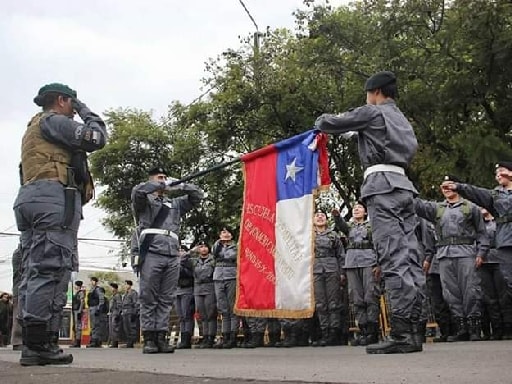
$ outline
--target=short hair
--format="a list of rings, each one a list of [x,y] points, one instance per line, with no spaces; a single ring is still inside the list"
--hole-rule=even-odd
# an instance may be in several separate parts
[[[43,110],[48,110],[52,108],[57,101],[59,96],[62,96],[64,100],[66,100],[70,98],[70,96],[55,92],[48,92],[41,96],[41,102]]]
[[[381,88],[380,89],[383,96],[388,97],[393,99],[397,99],[399,96],[398,88],[396,83],[392,83],[387,85],[386,85]]]

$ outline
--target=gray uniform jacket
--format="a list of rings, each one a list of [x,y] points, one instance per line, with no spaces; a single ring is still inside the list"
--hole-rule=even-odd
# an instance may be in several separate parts
[[[122,298],[122,313],[123,315],[127,315],[138,314],[139,310],[138,295],[137,291],[136,291],[132,289],[131,290],[124,294]]]
[[[432,223],[423,218],[418,217],[418,225],[416,229],[416,236],[418,240],[420,255],[422,261],[426,261],[430,263],[429,273],[434,273],[439,274],[439,264],[438,260],[436,256],[436,242],[435,229]]]
[[[111,319],[118,320],[122,310],[122,298],[120,293],[116,293],[118,294],[113,295],[110,302],[110,306],[109,310],[111,317]]]
[[[215,267],[215,261],[214,256],[210,254],[205,258],[200,257],[193,260],[194,270],[194,295],[203,295],[212,293],[214,290],[213,278]]]
[[[371,230],[369,222],[365,221],[361,223],[354,222],[348,223],[340,216],[335,216],[335,223],[337,228],[347,236],[348,242],[345,259],[344,266],[345,269],[350,268],[371,267],[377,265],[377,256],[373,248],[373,244],[371,238]]]
[[[179,273],[178,284],[177,288],[176,295],[182,295],[193,294],[194,288],[194,277],[193,266],[191,258],[190,252],[180,256],[180,268]]]
[[[479,206],[488,210],[494,217],[497,224],[496,229],[495,243],[497,249],[505,247],[512,247],[512,190],[508,190],[501,186],[499,186],[492,190],[481,188],[466,184],[457,183],[457,192],[462,196],[473,202]]]
[[[132,191],[132,202],[134,211],[138,219],[137,233],[140,234],[143,229],[150,228],[163,205],[165,205],[170,208],[167,216],[159,229],[169,230],[178,235],[180,231],[180,220],[182,216],[195,207],[199,205],[204,195],[203,191],[194,185],[190,184],[181,184],[178,188],[186,195],[170,199],[165,196],[157,196],[154,192],[165,190],[166,188],[165,184],[151,181],[137,185]],[[180,245],[178,240],[170,236],[164,235],[154,235],[149,247],[149,253],[154,253],[162,255],[175,257],[179,255],[179,249]],[[137,254],[139,245],[137,239],[137,235],[132,238],[132,252]],[[173,190],[178,189],[173,186]]]
[[[232,242],[231,244],[225,245],[218,239],[214,244],[212,248],[212,253],[214,257],[215,261],[215,269],[213,277],[214,281],[218,281],[231,280],[236,279],[237,269],[237,247],[236,243]]]
[[[487,235],[489,240],[490,245],[490,249],[488,254],[486,258],[484,260],[485,263],[497,263],[499,262],[496,256],[496,246],[495,242],[496,228],[496,222],[493,220],[492,220],[485,221]]]
[[[462,257],[473,257],[480,256],[485,258],[489,249],[489,242],[482,214],[477,206],[471,203],[465,202],[470,205],[470,216],[465,215],[463,206],[464,200],[462,199],[456,203],[452,204],[445,202],[441,203],[425,201],[420,199],[415,199],[415,209],[418,216],[422,217],[436,225],[438,241],[437,248],[437,256],[439,260],[445,257],[453,258]],[[442,245],[443,241],[449,239],[473,239],[473,244],[464,244]],[[442,206],[445,207],[442,216],[437,224],[438,209]]]
[[[407,168],[410,164],[417,150],[418,145],[416,137],[412,127],[406,118],[393,101],[389,100],[379,105],[365,105],[339,115],[323,115],[317,119],[316,125],[321,131],[331,134],[340,134],[352,131],[357,132],[359,157],[364,169],[377,164],[387,164]],[[389,193],[395,189],[407,190],[417,194],[416,190],[408,177],[394,172],[376,172],[369,175],[365,180],[361,188],[361,197],[366,198],[373,195]]]
[[[343,273],[344,257],[345,255],[343,245],[339,236],[333,229],[328,229],[322,232],[316,232],[315,237],[315,259],[313,269],[313,274],[321,274],[325,272],[330,273],[335,272],[341,274]]]

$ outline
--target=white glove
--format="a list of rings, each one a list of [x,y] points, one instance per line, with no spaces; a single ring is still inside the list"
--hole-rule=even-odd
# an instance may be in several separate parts
[[[170,191],[182,189],[184,184],[182,183],[177,184],[173,185],[172,184],[177,182],[180,179],[172,178],[167,178],[166,182],[165,180],[166,190]]]
[[[348,140],[352,138],[353,137],[358,135],[358,133],[354,131],[351,131],[344,133],[340,135],[343,139]]]

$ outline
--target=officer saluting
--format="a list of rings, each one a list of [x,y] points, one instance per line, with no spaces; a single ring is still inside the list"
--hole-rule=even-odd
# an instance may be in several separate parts
[[[170,353],[175,350],[169,345],[166,337],[169,325],[169,318],[177,286],[179,274],[179,255],[180,243],[178,235],[180,230],[180,221],[182,216],[192,209],[198,206],[204,195],[203,191],[194,185],[183,183],[172,187],[173,179],[167,180],[167,174],[163,169],[158,167],[149,171],[149,181],[135,186],[132,191],[132,203],[137,222],[136,234],[133,238],[132,245],[132,253],[138,255],[134,260],[133,266],[140,271],[140,318],[144,341],[143,353]],[[163,194],[165,190],[181,192],[185,195],[170,199]]]
[[[367,104],[339,115],[324,115],[318,118],[315,124],[321,131],[332,134],[342,134],[354,131],[358,138],[358,148],[360,160],[364,169],[364,180],[361,190],[361,197],[367,207],[372,229],[373,241],[379,260],[392,310],[391,327],[391,338],[384,343],[369,345],[366,353],[408,353],[418,351],[413,339],[413,334],[416,330],[422,306],[423,294],[419,288],[423,283],[415,281],[417,275],[421,275],[421,267],[418,252],[418,244],[414,230],[417,223],[412,199],[418,193],[405,173],[405,169],[410,165],[418,146],[415,134],[411,125],[396,105],[394,99],[399,95],[395,76],[391,71],[377,72],[366,81]]]
[[[63,84],[53,83],[42,87],[34,99],[35,103],[43,109],[31,119],[22,140],[21,159],[22,184],[14,205],[17,226],[21,234],[21,243],[24,263],[22,281],[20,288],[20,310],[23,323],[23,339],[24,345],[20,361],[23,365],[67,364],[72,362],[72,357],[50,343],[51,335],[47,332],[54,313],[60,313],[66,301],[61,299],[60,284],[68,284],[71,275],[73,250],[81,217],[81,206],[92,198],[92,180],[88,170],[86,153],[100,149],[105,145],[107,138],[105,124],[99,116],[91,112],[87,106],[78,100],[76,91]],[[84,123],[72,121],[76,110]]]

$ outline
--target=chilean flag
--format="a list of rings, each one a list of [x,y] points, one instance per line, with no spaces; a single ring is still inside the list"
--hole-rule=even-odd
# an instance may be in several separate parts
[[[288,318],[303,318],[312,317],[314,310],[313,281],[312,270],[314,259],[313,217],[315,192],[322,187],[327,187],[330,183],[326,145],[328,137],[316,130],[311,130],[242,156],[245,180],[244,198],[239,245],[237,290],[235,308],[237,314],[245,316]]]

